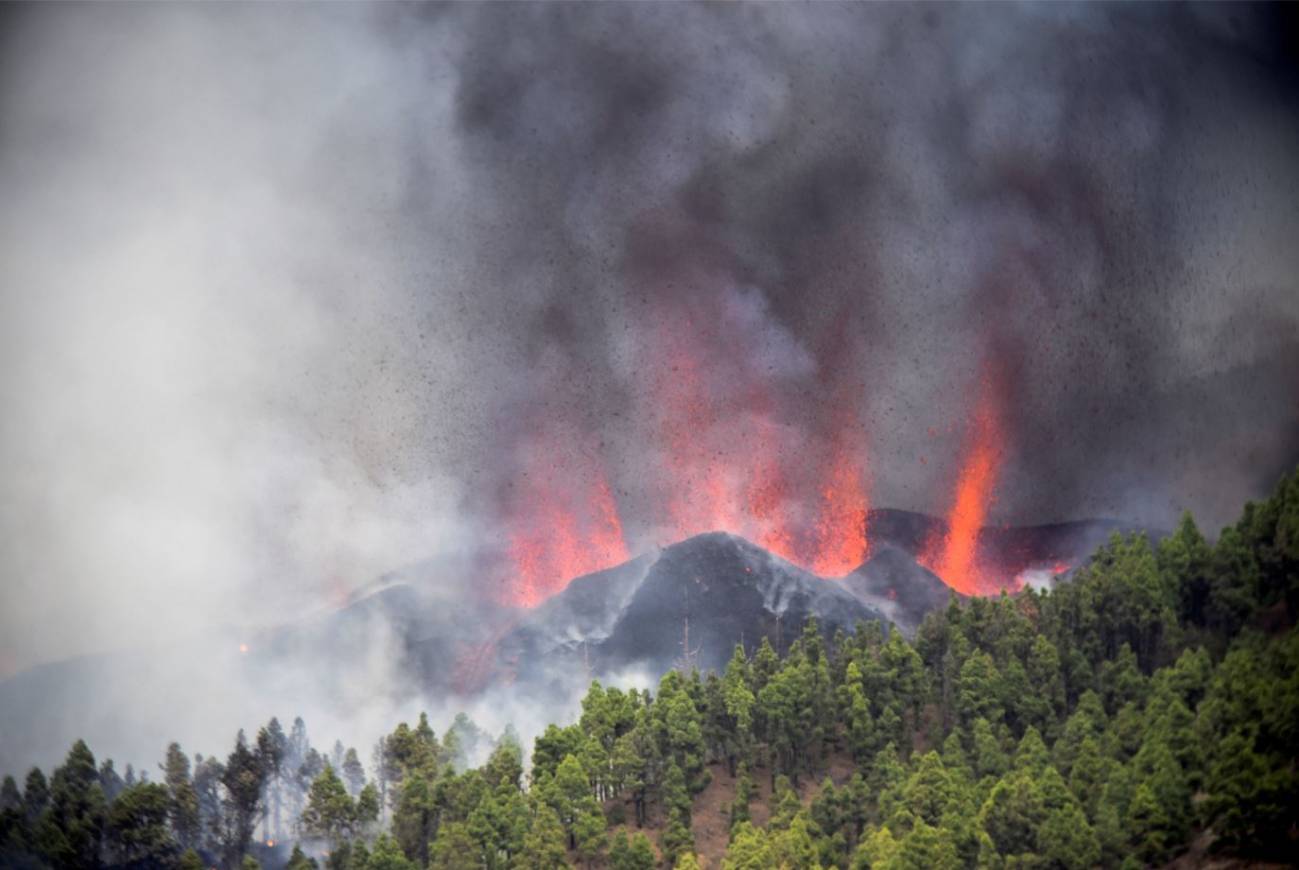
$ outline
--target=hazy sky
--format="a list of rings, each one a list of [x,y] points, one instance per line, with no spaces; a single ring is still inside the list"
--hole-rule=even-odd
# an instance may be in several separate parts
[[[549,426],[601,452],[633,536],[643,527],[659,444],[645,429],[644,337],[665,318],[698,331],[711,391],[738,394],[770,382],[791,439],[815,446],[849,418],[867,442],[872,504],[943,512],[949,499],[976,370],[991,357],[1005,374],[1006,457],[992,519],[1028,523],[1099,514],[1163,525],[1189,506],[1214,530],[1299,458],[1299,104],[1294,48],[1274,40],[1283,11],[1248,6],[1037,5],[250,5],[7,5],[0,12],[0,452],[0,676],[38,661],[317,610],[385,571],[435,553],[496,542],[502,501],[535,434]],[[726,441],[734,420],[717,418],[701,437]]]

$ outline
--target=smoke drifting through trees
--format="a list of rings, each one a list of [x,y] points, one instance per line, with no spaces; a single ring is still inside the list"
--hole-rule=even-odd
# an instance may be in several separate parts
[[[439,738],[428,716],[399,724],[375,743],[370,780],[357,752],[336,741],[330,755],[312,747],[301,717],[286,731],[274,718],[250,740],[240,730],[230,756],[195,757],[194,775],[177,743],[168,747],[163,786],[122,778],[79,740],[47,780],[40,768],[0,783],[0,863],[23,867],[42,857],[56,866],[242,866],[246,852],[268,867],[304,868],[303,844],[329,867],[400,868],[604,866],[617,870],[647,870],[659,864],[648,836],[657,841],[664,867],[887,867],[1015,865],[1078,867],[1288,861],[1299,816],[1294,710],[1299,704],[1299,476],[1296,470],[1210,545],[1188,513],[1157,547],[1143,535],[1111,537],[1074,581],[1047,592],[969,599],[933,609],[912,642],[874,622],[827,637],[814,619],[805,622],[783,658],[765,637],[752,653],[737,644],[723,666],[704,675],[685,664],[664,674],[653,693],[590,683],[577,712],[523,744],[509,728],[497,739],[461,714]]]

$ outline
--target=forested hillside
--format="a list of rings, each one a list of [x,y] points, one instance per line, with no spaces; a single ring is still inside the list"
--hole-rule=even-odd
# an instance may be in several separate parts
[[[526,755],[509,732],[494,741],[462,717],[439,739],[427,720],[396,726],[367,760],[340,745],[326,755],[311,747],[300,719],[286,734],[274,720],[222,760],[168,749],[158,783],[120,775],[79,742],[48,778],[39,770],[3,784],[0,864],[18,867],[172,866],[390,868],[716,867],[879,868],[1190,866],[1216,861],[1294,862],[1299,850],[1299,472],[1208,544],[1189,516],[1156,547],[1143,537],[1113,538],[1073,580],[1053,590],[956,603],[929,615],[912,642],[873,623],[828,641],[810,624],[782,658],[765,639],[753,650],[738,648],[722,674],[669,671],[653,693],[590,686],[578,723],[550,726]]]

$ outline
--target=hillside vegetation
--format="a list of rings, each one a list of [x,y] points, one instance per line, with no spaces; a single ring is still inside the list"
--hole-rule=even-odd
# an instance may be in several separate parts
[[[551,726],[535,741],[526,778],[522,748],[509,733],[493,741],[462,716],[440,739],[427,721],[399,725],[375,747],[369,778],[356,751],[337,746],[328,757],[311,747],[300,719],[287,735],[274,720],[222,760],[169,750],[158,783],[120,776],[79,741],[48,780],[39,769],[3,785],[0,864],[35,867],[269,866],[356,868],[722,867],[727,868],[1071,868],[1295,861],[1299,846],[1299,481],[1297,472],[1209,544],[1188,515],[1157,547],[1141,536],[1111,539],[1075,579],[1052,590],[955,603],[928,616],[912,642],[873,623],[827,641],[811,623],[782,658],[765,639],[751,652],[739,647],[722,674],[668,672],[653,693],[590,685],[578,723]]]

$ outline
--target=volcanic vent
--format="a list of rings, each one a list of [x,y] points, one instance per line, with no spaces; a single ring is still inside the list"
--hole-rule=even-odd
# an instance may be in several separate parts
[[[966,388],[965,413],[952,422],[954,480],[936,488],[947,503],[944,519],[919,521],[923,536],[897,535],[894,527],[877,531],[871,504],[870,433],[862,414],[864,384],[841,374],[870,368],[861,348],[843,333],[849,315],[821,325],[821,341],[801,341],[777,326],[760,292],[750,291],[687,298],[671,295],[650,302],[622,349],[627,365],[629,413],[615,427],[551,396],[562,396],[566,385],[542,372],[538,394],[522,404],[518,415],[528,426],[503,430],[514,469],[497,505],[508,527],[508,565],[497,570],[498,597],[513,606],[534,607],[560,591],[574,578],[619,566],[631,557],[717,531],[743,539],[809,574],[840,579],[862,569],[885,543],[898,550],[873,570],[875,576],[905,573],[928,585],[935,577],[960,595],[986,595],[1066,571],[1085,551],[1058,539],[1044,544],[1028,533],[1011,540],[989,525],[1009,444],[1006,422],[1007,395],[1014,390],[1013,369],[1000,361],[1014,355],[992,341]],[[918,564],[902,571],[902,556]]]

